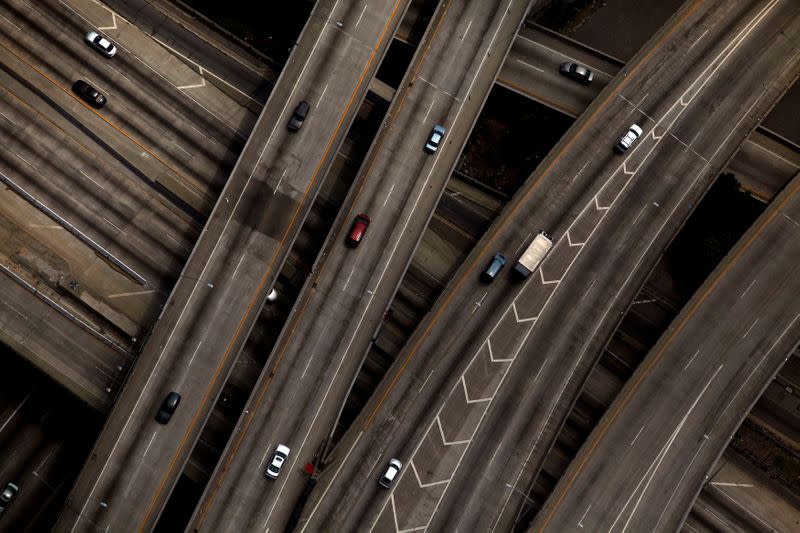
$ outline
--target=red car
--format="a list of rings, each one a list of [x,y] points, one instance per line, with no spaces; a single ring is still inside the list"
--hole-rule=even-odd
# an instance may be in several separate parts
[[[368,215],[362,213],[357,215],[353,224],[348,240],[349,244],[353,246],[358,246],[362,239],[370,223],[370,219]]]

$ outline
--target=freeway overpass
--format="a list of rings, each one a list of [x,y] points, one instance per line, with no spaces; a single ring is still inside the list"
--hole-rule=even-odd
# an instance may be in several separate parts
[[[800,341],[800,265],[796,264],[800,251],[800,175],[782,192],[715,270],[647,356],[572,463],[531,527],[536,531],[568,531],[580,526],[593,530],[679,530],[701,488],[713,474],[713,467],[744,417]]]
[[[191,526],[195,530],[215,531],[225,527],[284,529],[307,481],[301,467],[323,451],[326,438],[332,433],[340,410],[363,359],[453,169],[529,5],[529,0],[500,0],[489,2],[445,2],[437,10],[360,174],[332,232],[259,381],[205,493]],[[291,454],[278,481],[265,479],[264,470],[279,442],[291,447]],[[362,242],[355,251],[344,244],[356,213],[367,212],[373,219]],[[423,152],[424,143],[436,123],[449,128],[442,145],[433,156]]]
[[[796,77],[792,37],[795,8],[790,2],[757,2],[722,6],[697,1],[685,5],[588,108],[494,224],[412,338],[360,418],[336,450],[334,460],[323,473],[300,524],[309,532],[324,526],[346,529],[360,525],[381,530],[429,527],[510,528],[524,495],[580,387],[620,316],[660,254],[712,180],[757,121]],[[538,229],[548,229],[558,242],[540,270],[521,286],[504,276],[487,287],[479,283],[476,275],[498,248],[515,256]],[[623,159],[613,155],[610,147],[634,120],[644,125],[646,134]],[[407,464],[391,491],[380,490],[375,481],[391,456]],[[784,30],[790,37],[773,39]],[[760,92],[763,80],[773,81]]]
[[[330,0],[317,3],[293,53],[283,71],[163,311],[151,333],[85,467],[79,477],[55,529],[61,531],[120,527],[120,523],[147,530],[154,526],[165,503],[296,236],[373,75],[408,4],[408,0]],[[156,424],[153,416],[169,391],[182,393],[182,405],[167,426]],[[306,99],[313,107],[301,131],[288,133],[286,124],[296,103]]]

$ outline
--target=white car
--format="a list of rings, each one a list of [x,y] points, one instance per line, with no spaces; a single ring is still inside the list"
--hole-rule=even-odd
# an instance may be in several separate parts
[[[399,472],[402,468],[402,463],[397,459],[393,459],[390,460],[386,470],[379,480],[380,485],[386,488],[390,488],[394,480]]]
[[[94,31],[91,31],[86,34],[85,39],[86,43],[107,57],[111,58],[115,55],[117,50],[114,44],[101,35]]]
[[[266,476],[272,479],[277,479],[284,463],[289,456],[290,450],[286,445],[279,444],[274,452],[272,460],[266,470]]]
[[[630,147],[638,138],[643,132],[641,128],[638,125],[634,124],[629,127],[629,128],[625,134],[621,137],[616,145],[616,149],[621,153],[627,151]]]

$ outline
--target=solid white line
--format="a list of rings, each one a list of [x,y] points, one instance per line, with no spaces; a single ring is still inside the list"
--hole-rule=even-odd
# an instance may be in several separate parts
[[[769,153],[773,157],[778,159],[794,167],[794,168],[798,168],[799,166],[796,162],[785,158],[773,151],[772,151],[748,138],[746,142],[758,148],[763,151]]]
[[[331,480],[336,479],[336,478],[352,452],[355,448],[360,439],[363,434],[363,430],[360,430],[352,445],[338,467]],[[309,516],[302,528],[301,532],[305,531],[307,527],[317,510],[321,502],[325,500],[325,496],[332,485],[332,483],[328,483],[320,498],[318,499],[316,504],[309,515]]]
[[[751,488],[755,486],[752,484],[745,483],[723,482],[710,482],[709,484],[716,487],[722,486],[727,487],[736,487]]]

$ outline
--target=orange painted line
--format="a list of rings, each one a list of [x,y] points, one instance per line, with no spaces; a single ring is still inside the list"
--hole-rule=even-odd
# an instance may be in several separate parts
[[[565,155],[580,136],[597,118],[613,99],[627,84],[632,77],[663,44],[700,5],[705,0],[695,0],[695,2],[667,33],[652,46],[648,53],[643,56],[636,65],[626,72],[624,68],[619,72],[624,74],[624,78],[616,88],[608,93],[605,99],[574,134],[560,152],[541,173],[539,177],[521,197],[515,205],[509,207],[510,211],[503,222],[495,226],[484,248],[490,248],[496,240],[500,231],[523,205],[554,167]],[[472,262],[453,288],[444,299],[443,303],[432,316],[427,327],[409,351],[407,356],[379,399],[362,427],[364,431],[370,426],[381,406],[386,400],[422,343],[428,336],[438,321],[442,313],[447,307],[479,263],[481,253],[477,254],[476,260]]]
[[[256,289],[245,313],[242,317],[220,363],[215,372],[189,427],[180,441],[178,449],[170,462],[157,491],[150,503],[146,514],[139,526],[139,531],[144,531],[146,525],[151,516],[157,501],[163,492],[178,459],[186,445],[190,433],[197,424],[200,415],[203,411],[219,376],[231,355],[233,347],[238,341],[244,325],[257,302],[267,280],[272,272],[279,253],[274,253],[266,271]],[[296,221],[309,194],[319,177],[319,173],[342,126],[354,103],[355,99],[374,60],[378,51],[382,45],[387,32],[397,14],[398,7],[405,0],[397,0],[391,14],[365,67],[361,74],[354,90],[350,97],[333,133],[305,191],[302,199],[295,210],[278,245],[279,252]]]
[[[175,169],[167,162],[162,159],[155,153],[97,111],[75,95],[47,74],[30,63],[2,43],[0,43],[0,47],[9,52],[34,71],[57,87],[94,114],[115,130],[155,159],[169,170],[186,182],[191,183],[193,180],[176,169]],[[201,200],[206,200],[206,195],[198,191],[197,194]]]
[[[550,511],[543,521],[542,530],[549,524],[573,483],[585,466],[594,451],[622,410],[629,402],[634,393],[677,336],[696,312],[740,258],[742,254],[748,250],[752,244],[800,189],[800,178],[795,178],[795,184],[793,188],[787,195],[756,228],[751,235],[743,244],[739,245],[737,251],[728,258],[724,267],[715,278],[697,298],[674,330],[666,339],[661,347],[652,356],[648,356],[630,386],[625,388],[625,392],[609,415],[603,417],[597,431],[592,433],[593,441],[565,483]]]
[[[300,310],[292,319],[293,323],[287,337],[281,341],[281,349],[267,379],[264,383],[241,431],[236,435],[232,449],[227,455],[227,460],[219,475],[213,480],[213,489],[204,500],[199,514],[200,518],[195,528],[201,528],[205,521],[208,510],[214,502],[217,493],[245,437],[248,433],[255,417],[255,411],[260,405],[274,378],[285,356],[287,349],[294,337],[295,332],[304,315],[312,295],[309,294]],[[382,135],[363,173],[368,175],[387,136]],[[409,91],[405,86],[389,120],[393,123],[401,110]],[[410,77],[413,81],[430,48],[430,42],[421,57],[416,63],[414,70]],[[352,215],[354,208],[366,182],[366,178],[361,180],[348,215]],[[436,34],[447,11],[449,4],[445,4],[445,7],[438,21],[430,40],[432,41]],[[314,275],[315,280],[319,279],[328,263],[328,257]],[[350,216],[344,219],[349,220]]]

